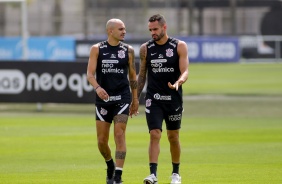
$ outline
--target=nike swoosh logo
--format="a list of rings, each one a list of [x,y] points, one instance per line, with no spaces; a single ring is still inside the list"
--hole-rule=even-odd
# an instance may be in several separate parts
[[[177,111],[181,108],[179,107],[174,110]]]
[[[151,57],[152,56],[158,53],[151,53]]]
[[[103,55],[108,55],[110,53],[103,53]]]

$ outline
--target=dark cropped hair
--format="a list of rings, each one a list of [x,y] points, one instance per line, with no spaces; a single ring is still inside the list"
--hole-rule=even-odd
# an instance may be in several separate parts
[[[149,22],[153,22],[158,21],[161,26],[162,26],[167,23],[166,22],[166,21],[163,15],[159,14],[155,14],[157,15],[154,15],[149,18]]]

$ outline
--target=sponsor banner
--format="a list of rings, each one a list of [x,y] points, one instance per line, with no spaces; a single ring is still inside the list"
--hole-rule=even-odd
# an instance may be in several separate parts
[[[19,38],[12,38],[0,37],[0,60],[13,60],[22,59],[22,46],[21,39]]]
[[[77,63],[69,62],[0,62],[0,102],[44,102],[67,103],[95,103],[95,93],[93,87],[88,83],[86,74],[87,66],[86,62]]]
[[[239,39],[236,37],[177,37],[180,39],[186,42],[188,46],[188,50],[189,60],[193,62],[236,62],[240,60],[240,56]]]
[[[74,53],[75,46],[75,42],[74,38],[70,37],[30,37],[27,41],[28,49],[28,53],[27,60],[46,61],[75,61],[75,51]],[[23,46],[21,37],[4,37],[6,38],[0,37],[0,60],[21,60],[23,55],[22,48]]]
[[[239,39],[236,37],[176,37],[184,41],[188,44],[188,50],[189,60],[192,62],[235,62],[239,61],[241,55],[239,45]],[[88,59],[91,46],[103,40],[76,40],[75,47],[75,51],[76,59],[80,60],[81,59],[83,60]],[[139,50],[141,45],[147,41],[146,39],[132,40],[129,39],[124,41],[133,47],[135,52],[135,57],[139,59]]]

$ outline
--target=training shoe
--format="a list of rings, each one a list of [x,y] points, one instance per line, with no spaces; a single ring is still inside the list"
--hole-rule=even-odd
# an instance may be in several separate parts
[[[107,175],[106,180],[107,184],[113,184],[114,182],[114,178],[112,177],[113,178],[109,178]]]
[[[122,184],[121,176],[114,176],[113,184]]]
[[[113,180],[114,182],[113,178],[108,178],[108,175],[106,178],[106,184],[113,184]]]
[[[114,178],[115,164],[113,168],[107,168],[107,169],[106,184],[113,184]]]
[[[179,174],[175,173],[173,173],[171,177],[171,183],[169,184],[181,184],[181,178]]]
[[[155,175],[153,174],[152,174],[148,176],[144,179],[143,184],[158,184],[158,181]]]

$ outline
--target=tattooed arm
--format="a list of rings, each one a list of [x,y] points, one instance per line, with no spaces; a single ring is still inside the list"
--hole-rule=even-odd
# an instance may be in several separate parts
[[[140,50],[140,67],[138,77],[138,83],[137,92],[138,98],[139,98],[141,94],[143,89],[146,82],[147,67],[146,66],[146,56],[147,52],[146,43],[145,43],[141,45]]]
[[[138,114],[138,110],[139,104],[137,93],[137,82],[136,75],[135,60],[134,48],[133,50],[132,46],[129,46],[129,62],[128,60],[129,66],[129,77],[130,85],[132,96],[132,103],[131,103],[129,115],[132,117],[133,114],[136,115]]]

